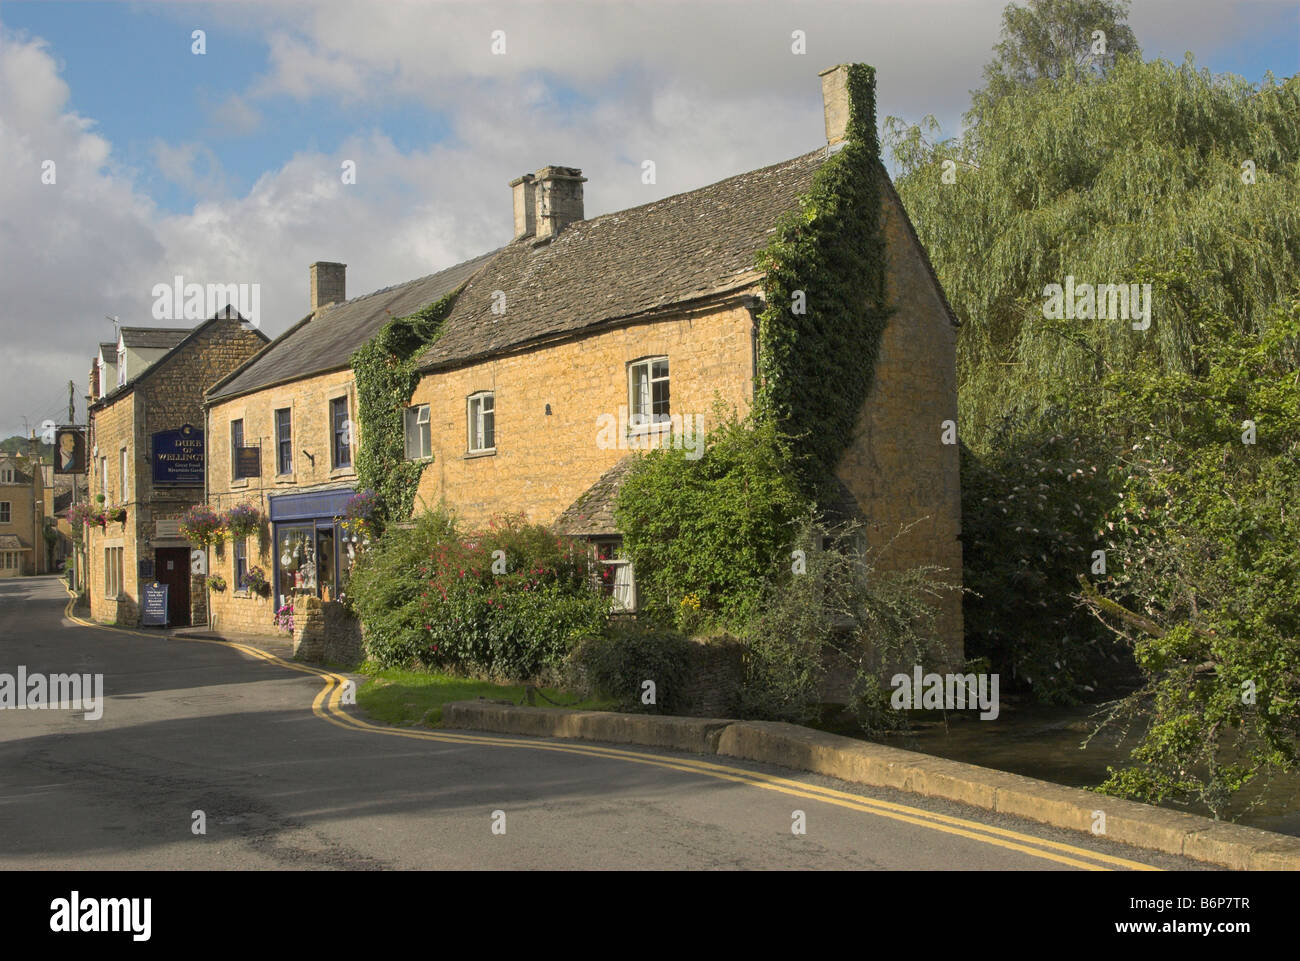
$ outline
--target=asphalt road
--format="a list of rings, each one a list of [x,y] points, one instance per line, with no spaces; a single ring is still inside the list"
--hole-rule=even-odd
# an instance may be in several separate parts
[[[711,758],[738,772],[765,772],[901,806],[888,815],[712,774],[663,766],[693,756],[621,745],[628,757],[583,753],[590,744],[446,732],[452,741],[349,729],[312,712],[323,681],[218,644],[80,626],[63,617],[68,595],[53,577],[0,580],[0,674],[103,673],[103,717],[88,721],[80,710],[0,710],[0,869],[879,869],[1075,870],[1081,865],[1126,869],[1106,857],[1167,869],[1204,869],[1203,865],[968,807],[756,764]],[[793,811],[805,812],[806,834],[791,833]],[[195,811],[203,811],[206,834],[193,833]],[[558,743],[577,751],[544,749]]]

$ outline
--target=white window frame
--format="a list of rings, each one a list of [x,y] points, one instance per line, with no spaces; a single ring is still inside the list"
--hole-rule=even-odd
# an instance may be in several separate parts
[[[661,362],[668,366],[669,359],[667,355],[659,355],[640,359],[629,363],[627,372],[628,384],[628,425],[631,430],[647,430],[670,421],[670,414],[666,412],[659,415],[654,415],[654,383],[670,383],[671,366],[668,373],[660,377],[654,377],[654,365]],[[645,387],[644,396],[639,396],[636,387],[636,372],[639,368],[645,370]],[[668,408],[671,412],[671,392]],[[645,410],[641,409],[644,401]]]
[[[286,477],[294,475],[294,461],[293,440],[294,428],[293,405],[286,407],[272,409],[272,424],[274,435],[275,467],[277,477]],[[287,466],[282,463],[281,450],[282,440],[280,436],[280,420],[279,416],[282,412],[288,415],[288,435],[289,453]]]
[[[8,501],[0,501],[0,523],[7,524],[12,524],[12,502]]]
[[[430,404],[408,406],[404,412],[404,428],[405,456],[407,460],[421,460],[431,456]]]
[[[104,504],[108,504],[108,495],[109,489],[108,485],[107,456],[100,456],[101,492],[104,499]]]
[[[120,481],[121,485],[119,502],[123,505],[127,505],[129,498],[129,483],[128,479],[129,469],[128,448],[124,446],[120,448]]]
[[[117,386],[123,386],[126,382],[126,370],[127,366],[126,361],[126,350],[124,347],[117,352],[117,378],[118,382]]]
[[[610,568],[614,571],[612,589],[610,614],[632,614],[637,612],[637,590],[634,570],[631,560],[618,556],[622,549],[621,541],[605,538],[592,540],[593,550],[597,564]],[[601,545],[609,545],[614,556],[609,559],[599,558]],[[603,578],[598,578],[598,584],[603,585]]]
[[[491,453],[496,451],[495,391],[480,391],[467,397],[467,452],[472,454],[477,453]],[[492,417],[492,446],[475,446],[476,441],[481,441],[485,434],[485,418],[490,413]],[[491,401],[491,411],[484,410],[484,401]]]

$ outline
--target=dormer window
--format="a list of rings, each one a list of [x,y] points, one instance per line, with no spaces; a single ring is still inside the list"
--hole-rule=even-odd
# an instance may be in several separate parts
[[[118,348],[117,357],[117,380],[118,386],[123,386],[126,382],[127,375],[126,362],[126,351],[124,345]]]

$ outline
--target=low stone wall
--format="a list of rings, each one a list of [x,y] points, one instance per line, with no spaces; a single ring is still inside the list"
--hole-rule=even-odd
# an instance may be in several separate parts
[[[324,602],[312,595],[296,600],[294,619],[294,656],[306,661],[357,664],[363,657],[360,623],[340,602]]]
[[[734,640],[726,638],[707,641],[692,640],[686,689],[682,692],[683,704],[682,713],[689,716],[726,717],[735,714],[743,678],[742,645]]]
[[[354,665],[365,659],[360,621],[340,602],[327,602],[322,605],[324,616],[324,658],[327,662]]]

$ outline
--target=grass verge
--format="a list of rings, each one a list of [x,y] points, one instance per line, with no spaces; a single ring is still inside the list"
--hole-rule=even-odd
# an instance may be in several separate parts
[[[357,670],[368,677],[357,689],[357,705],[375,720],[396,726],[440,726],[444,703],[481,698],[526,704],[525,685],[508,685],[438,673],[385,668],[363,665]],[[542,697],[536,698],[536,706],[591,710],[612,710],[614,702],[594,698],[578,699],[572,692],[551,688],[539,688]],[[560,703],[551,705],[545,698]]]

